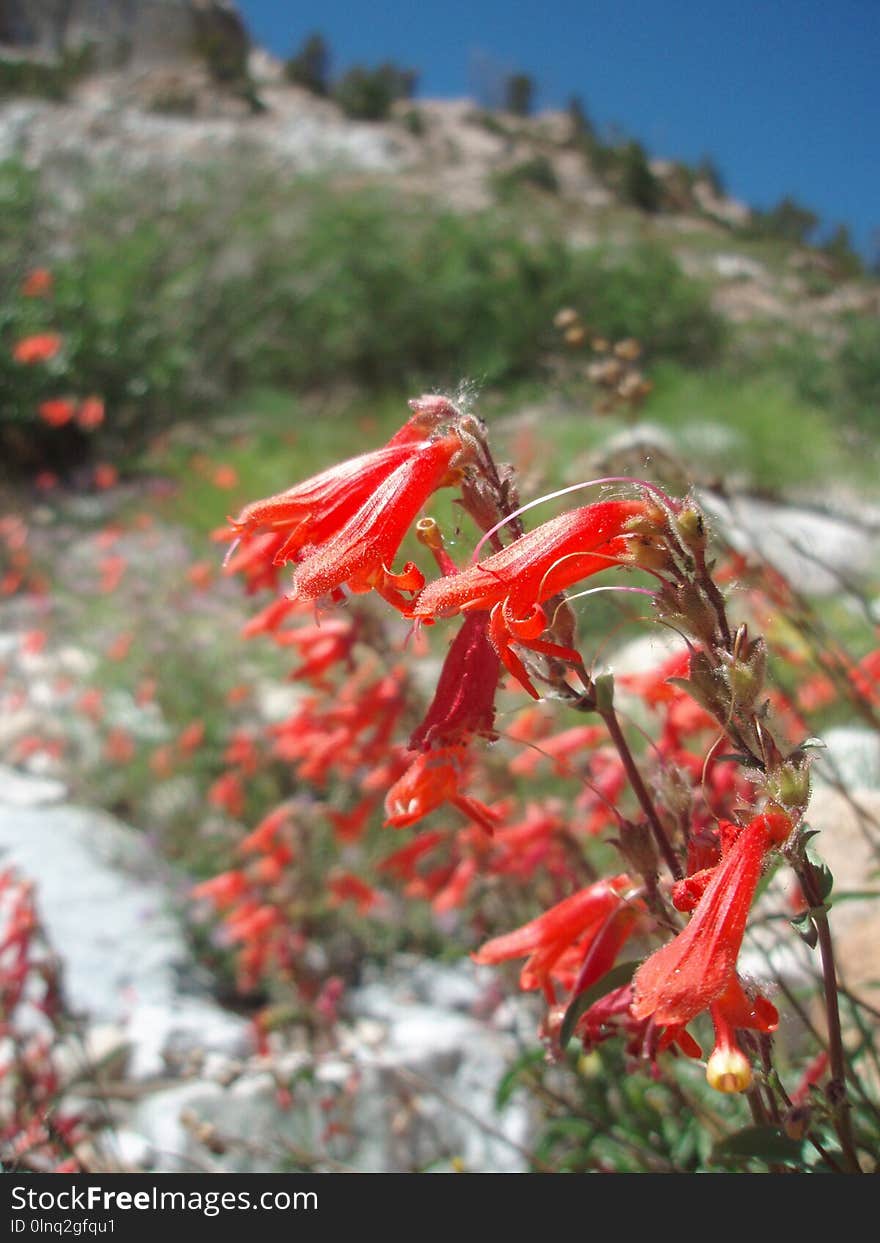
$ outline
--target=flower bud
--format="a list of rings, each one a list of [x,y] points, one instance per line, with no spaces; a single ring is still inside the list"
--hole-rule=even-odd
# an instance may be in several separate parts
[[[799,764],[789,760],[768,775],[765,787],[767,793],[771,800],[787,810],[802,811],[806,808],[810,795],[810,771],[808,762],[804,761]]]
[[[752,1071],[747,1058],[736,1045],[717,1047],[707,1062],[706,1077],[710,1086],[717,1091],[729,1094],[745,1092],[752,1084]]]
[[[680,511],[675,520],[676,530],[683,544],[692,552],[702,552],[706,546],[706,537],[705,524],[701,513],[694,505],[688,505]]]
[[[806,1106],[794,1106],[784,1115],[782,1123],[783,1129],[787,1137],[796,1142],[803,1139],[809,1128],[811,1110]]]

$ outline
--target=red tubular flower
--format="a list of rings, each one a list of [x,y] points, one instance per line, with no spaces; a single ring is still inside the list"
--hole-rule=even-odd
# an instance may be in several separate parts
[[[430,444],[426,437],[429,429],[436,424],[446,411],[417,412],[383,447],[344,461],[280,493],[245,506],[224,538],[246,538],[260,531],[272,531],[283,536],[271,550],[275,566],[298,559],[305,547],[321,544],[338,531],[367,501],[382,482],[400,466]]]
[[[522,990],[542,988],[552,1005],[555,999],[551,977],[564,964],[568,969],[565,982],[570,986],[580,966],[582,975],[586,966],[588,974],[584,981],[577,980],[582,990],[609,969],[622,945],[632,931],[637,917],[636,908],[628,905],[622,895],[633,884],[626,873],[595,883],[565,899],[519,929],[491,940],[472,956],[476,963],[492,965],[520,957],[528,957],[519,978]],[[597,941],[609,928],[614,930],[591,966],[586,959]]]
[[[686,928],[644,962],[634,977],[633,1015],[637,1018],[652,1017],[658,1025],[683,1026],[727,994],[736,978],[735,969],[751,905],[768,850],[781,844],[791,831],[791,821],[782,813],[770,813],[757,816],[742,830],[727,851],[705,889]]]
[[[542,604],[569,586],[620,561],[627,551],[628,525],[647,514],[643,501],[618,500],[601,502],[565,513],[529,532],[504,549],[454,575],[447,576],[428,585],[420,593],[411,610],[412,617],[428,622],[435,618],[472,610],[489,612],[488,638],[507,668],[534,698],[538,697],[521,662],[509,649],[514,643],[543,654],[580,665],[582,659],[575,650],[539,638],[549,625]]]
[[[381,903],[381,895],[360,878],[350,872],[340,871],[328,876],[328,886],[330,894],[330,904],[335,907],[350,901],[355,904],[360,914],[365,914]]]
[[[261,530],[285,534],[273,552],[273,563],[280,565],[294,559],[304,546],[318,543],[337,530],[372,494],[376,486],[413,453],[413,445],[405,443],[385,447],[342,462],[283,492],[248,504],[232,522],[230,535],[244,536]]]
[[[495,713],[494,702],[500,671],[500,659],[486,637],[488,616],[482,612],[468,615],[447,653],[432,701],[423,720],[410,737],[409,749],[427,751],[434,746],[449,746],[463,741],[476,733],[492,739]]]
[[[481,825],[491,834],[498,816],[478,800],[460,794],[459,787],[467,759],[462,748],[443,748],[421,754],[389,790],[385,801],[386,819],[385,824],[398,828],[408,827],[445,803],[450,803],[468,817]]]
[[[374,588],[393,605],[406,612],[410,605],[400,593],[419,591],[425,579],[412,563],[408,563],[400,574],[393,574],[390,568],[404,536],[427,499],[436,489],[458,477],[451,460],[463,448],[458,435],[450,434],[436,440],[423,442],[411,449],[405,460],[383,479],[371,487],[368,499],[327,539],[307,552],[294,575],[291,599],[315,600],[338,590],[344,585],[357,594]]]

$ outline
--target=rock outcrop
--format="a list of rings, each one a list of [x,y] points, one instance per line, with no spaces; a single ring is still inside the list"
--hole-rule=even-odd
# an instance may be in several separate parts
[[[54,58],[90,46],[98,62],[105,65],[170,63],[189,60],[196,56],[221,56],[230,62],[245,60],[249,43],[244,24],[230,0],[0,0],[0,46],[17,53],[44,58]]]

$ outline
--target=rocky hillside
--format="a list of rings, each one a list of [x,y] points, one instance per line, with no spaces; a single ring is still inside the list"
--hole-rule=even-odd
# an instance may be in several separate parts
[[[383,121],[353,119],[338,103],[287,81],[282,64],[250,43],[242,22],[230,4],[205,0],[138,0],[124,5],[105,0],[0,0],[0,75],[0,160],[15,157],[53,177],[62,201],[73,192],[77,173],[110,169],[116,176],[156,167],[173,176],[175,170],[248,159],[267,164],[285,177],[318,172],[334,175],[349,186],[377,180],[391,183],[402,195],[421,196],[465,212],[497,206],[520,213],[526,224],[548,226],[577,245],[655,239],[668,244],[687,272],[712,283],[716,308],[734,322],[788,323],[824,335],[841,312],[880,313],[879,289],[833,256],[761,230],[750,208],[724,194],[710,169],[694,169],[659,158],[648,163],[637,142],[604,147],[575,114],[555,111],[527,117],[483,109],[470,100],[397,100]],[[23,94],[15,68],[23,62],[37,61],[51,77]],[[94,49],[87,64],[69,61],[84,44]]]
[[[83,46],[92,49],[97,64],[165,64],[190,60],[201,43],[221,40],[243,52],[248,46],[248,36],[233,4],[220,0],[89,0],[0,0],[0,44],[11,54],[50,58],[77,53]]]

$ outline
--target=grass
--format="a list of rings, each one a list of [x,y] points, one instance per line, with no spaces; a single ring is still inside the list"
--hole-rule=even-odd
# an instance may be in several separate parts
[[[744,376],[722,371],[687,374],[678,368],[662,366],[653,373],[656,386],[646,410],[646,417],[672,433],[686,461],[692,458],[730,483],[739,475],[750,486],[775,495],[817,490],[829,477],[843,478],[867,490],[876,480],[875,467],[863,454],[847,446],[831,414],[797,396],[791,384],[775,375]]]

